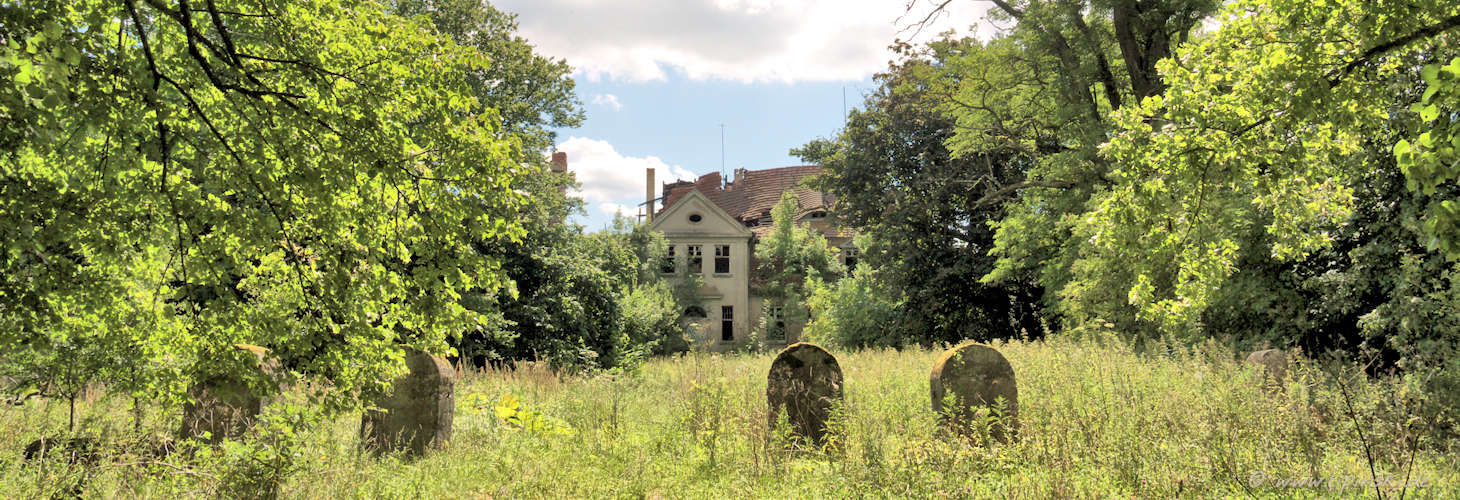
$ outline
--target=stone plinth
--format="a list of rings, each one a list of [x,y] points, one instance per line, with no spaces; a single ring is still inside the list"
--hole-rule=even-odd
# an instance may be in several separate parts
[[[366,447],[376,451],[403,450],[412,455],[421,455],[429,449],[443,447],[451,437],[455,405],[454,400],[455,372],[444,358],[408,348],[405,360],[409,372],[394,381],[390,394],[376,403],[376,408],[367,409],[362,417],[361,436]]]
[[[839,404],[843,398],[843,375],[835,357],[820,347],[809,343],[797,343],[783,349],[773,361],[768,375],[767,396],[770,428],[776,428],[779,414],[784,413],[793,436],[810,440],[819,446],[825,437],[827,420],[834,405]]]
[[[224,374],[207,378],[193,385],[189,390],[190,400],[183,406],[182,438],[202,438],[207,433],[206,442],[217,443],[226,438],[239,438],[247,431],[268,402],[268,398],[249,386],[247,377]],[[272,381],[283,370],[277,360],[270,356],[267,349],[257,346],[245,344],[234,344],[234,348],[242,354],[245,364],[257,372],[253,374]]]
[[[947,351],[934,363],[930,378],[932,410],[938,415],[947,429],[967,435],[974,427],[972,419],[981,414],[989,414],[996,409],[1001,409],[1004,418],[990,427],[990,438],[1003,441],[1017,438],[1018,394],[1012,367],[1001,353],[988,346],[975,343],[966,343]]]
[[[1268,349],[1250,353],[1245,362],[1262,367],[1264,375],[1264,387],[1275,390],[1283,387],[1289,365],[1291,361],[1291,355],[1287,351],[1279,349]]]

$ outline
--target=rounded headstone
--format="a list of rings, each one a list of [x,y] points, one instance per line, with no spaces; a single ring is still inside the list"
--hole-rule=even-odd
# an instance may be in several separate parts
[[[934,363],[930,377],[931,399],[932,408],[948,429],[965,434],[972,430],[971,419],[980,413],[981,408],[991,412],[1001,400],[1003,420],[990,427],[990,437],[1001,441],[1017,438],[1018,397],[1017,386],[1012,368],[1003,355],[991,347],[975,343],[965,343],[947,351]]]
[[[1246,359],[1247,363],[1261,366],[1264,373],[1264,386],[1271,388],[1281,388],[1284,381],[1291,357],[1287,351],[1279,349],[1268,349],[1250,353]]]
[[[106,388],[104,384],[98,381],[90,381],[85,384],[79,394],[79,398],[89,404],[93,404],[105,397],[106,393]]]
[[[445,358],[408,348],[404,359],[409,371],[395,380],[388,395],[376,403],[376,408],[367,409],[362,417],[361,431],[362,439],[367,447],[376,451],[403,450],[412,455],[421,455],[429,449],[442,447],[450,440],[455,407],[454,398],[455,372]]]
[[[190,400],[184,405],[181,434],[183,438],[202,438],[206,431],[208,442],[216,443],[226,438],[239,438],[246,432],[268,402],[265,397],[249,385],[247,378],[229,374],[220,374],[205,379],[189,388]],[[255,375],[270,379],[276,377],[281,370],[281,366],[276,359],[269,355],[268,350],[259,346],[244,344],[236,344],[232,347],[241,355],[243,363],[251,369],[256,371]]]
[[[780,414],[784,413],[793,436],[808,439],[819,445],[825,437],[827,420],[834,405],[843,399],[843,376],[835,357],[819,346],[807,343],[797,343],[783,349],[773,361],[768,375],[767,394],[769,426],[775,429]]]

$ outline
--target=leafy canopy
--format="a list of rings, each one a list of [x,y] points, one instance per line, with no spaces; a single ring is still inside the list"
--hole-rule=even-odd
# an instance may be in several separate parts
[[[843,272],[843,266],[835,257],[822,234],[805,224],[795,222],[800,213],[799,197],[789,190],[782,194],[781,200],[772,208],[773,229],[767,236],[757,242],[754,252],[757,265],[753,272],[755,281],[759,284],[757,291],[769,307],[781,307],[786,323],[804,322],[807,316],[805,301],[807,296],[808,283],[836,280]]]
[[[475,96],[470,75],[492,65],[483,53],[440,36],[425,19],[392,15],[390,5],[373,0],[72,1],[32,0],[0,5],[0,75],[0,147],[0,185],[5,192],[0,226],[7,293],[0,300],[9,327],[2,332],[5,352],[39,352],[58,339],[81,335],[101,344],[131,345],[156,379],[178,380],[219,368],[213,363],[237,341],[270,347],[295,373],[329,377],[337,400],[379,389],[399,369],[400,344],[443,353],[446,340],[487,320],[458,301],[467,290],[495,290],[502,284],[499,261],[471,250],[472,242],[520,238],[524,232],[512,213],[527,200],[511,188],[522,174],[520,138],[503,132],[500,113]],[[67,318],[87,318],[83,327],[69,327]]]

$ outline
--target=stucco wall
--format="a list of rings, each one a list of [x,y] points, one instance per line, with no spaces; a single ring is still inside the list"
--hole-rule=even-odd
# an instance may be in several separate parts
[[[705,285],[701,290],[703,300],[702,306],[707,316],[701,323],[697,339],[704,341],[703,347],[713,350],[723,350],[748,339],[756,319],[749,296],[750,262],[749,245],[751,233],[700,194],[694,192],[667,209],[654,220],[653,228],[664,233],[674,248],[678,267],[689,264],[688,246],[697,245],[702,249],[700,275]],[[719,244],[730,248],[730,273],[714,274],[715,248]],[[728,343],[721,341],[723,306],[731,306],[733,315],[733,340]],[[691,222],[691,215],[699,215],[700,222]]]
[[[691,191],[655,217],[652,228],[664,233],[674,248],[678,266],[688,265],[688,246],[699,245],[702,249],[702,305],[707,317],[698,323],[698,331],[695,337],[700,347],[710,350],[721,351],[749,340],[764,313],[764,301],[750,293],[750,275],[754,265],[751,242],[753,233],[698,191]],[[832,232],[829,219],[803,220],[815,230],[834,235],[827,238],[832,247],[850,247],[850,237]],[[731,272],[723,275],[714,274],[715,245],[728,245],[731,251]],[[733,309],[734,340],[728,343],[721,340],[723,305]],[[786,344],[802,340],[803,322],[786,322]],[[698,223],[691,219],[692,215],[699,215]]]

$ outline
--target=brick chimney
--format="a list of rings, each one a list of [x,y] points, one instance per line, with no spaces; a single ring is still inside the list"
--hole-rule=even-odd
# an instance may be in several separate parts
[[[555,173],[566,173],[568,169],[567,153],[559,151],[552,154],[551,167],[551,171]]]
[[[645,187],[646,205],[646,222],[652,223],[655,211],[655,168],[646,168],[646,183]]]

